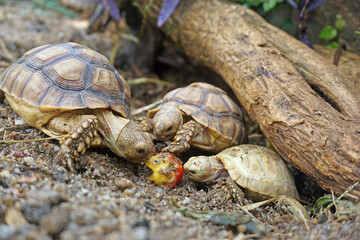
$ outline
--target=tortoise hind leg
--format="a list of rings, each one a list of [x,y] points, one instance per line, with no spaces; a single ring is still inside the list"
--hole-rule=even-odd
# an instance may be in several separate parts
[[[61,148],[56,157],[56,162],[61,165],[66,166],[70,169],[71,173],[80,168],[79,156],[84,154],[89,147],[93,145],[101,145],[101,140],[98,134],[97,128],[98,122],[97,118],[92,115],[84,115],[75,127],[67,134],[60,140]]]

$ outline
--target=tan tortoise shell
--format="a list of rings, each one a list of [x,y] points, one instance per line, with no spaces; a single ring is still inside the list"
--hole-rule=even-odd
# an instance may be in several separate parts
[[[78,109],[87,109],[110,108],[117,112],[124,117],[131,118],[129,105],[131,95],[130,90],[126,82],[110,63],[108,59],[102,55],[84,46],[74,43],[62,43],[64,44],[46,45],[35,48],[25,53],[23,57],[4,71],[0,77],[0,87],[5,93],[39,107],[41,111],[47,112],[54,111],[68,111]]]
[[[254,193],[253,197],[258,198],[258,200],[263,200],[261,196],[273,197],[284,194],[299,199],[299,197],[293,177],[289,171],[286,164],[279,155],[275,153],[272,149],[263,146],[244,144],[226,149],[216,155],[217,159],[221,160],[230,176],[237,184],[246,189],[250,190]]]
[[[165,95],[163,99],[163,104],[173,104],[204,126],[209,128],[212,134],[231,139],[236,143],[243,142],[245,137],[245,130],[242,113],[238,105],[221,89],[209,84],[201,82],[195,82],[186,87],[173,90]]]

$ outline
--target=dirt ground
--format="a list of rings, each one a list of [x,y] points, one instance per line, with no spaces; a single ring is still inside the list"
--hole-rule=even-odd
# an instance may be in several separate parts
[[[166,186],[157,186],[146,178],[152,173],[144,164],[134,164],[124,161],[107,149],[91,149],[82,157],[92,163],[82,172],[74,174],[63,167],[51,164],[59,148],[59,143],[54,140],[11,143],[0,143],[0,240],[5,239],[252,239],[256,238],[271,239],[360,239],[360,214],[348,207],[343,210],[341,216],[332,209],[318,219],[310,219],[304,222],[293,217],[291,208],[282,203],[270,204],[251,211],[252,215],[266,227],[266,235],[248,233],[244,227],[232,228],[222,225],[190,218],[179,211],[171,204],[172,200],[186,209],[203,211],[224,212],[238,211],[242,208],[239,201],[232,198],[222,183],[210,186],[194,182],[185,175],[182,181],[173,189]],[[17,1],[13,3],[0,1],[0,38],[10,53],[0,49],[0,74],[12,59],[17,59],[25,52],[35,46],[72,41],[85,45],[109,57],[112,49],[111,32],[86,34],[86,21],[78,19],[71,19],[57,12],[38,7],[33,2]],[[42,132],[27,125],[10,107],[6,100],[1,99],[0,104],[0,134],[3,140],[37,139],[47,137]],[[324,194],[313,181],[297,172],[298,187],[303,200],[302,204],[311,212],[316,199]],[[150,82],[140,86],[130,85],[133,92],[133,108],[147,104],[161,93]],[[265,140],[255,126],[250,124],[248,131],[251,135],[249,142],[264,144]],[[190,156],[200,153],[193,151],[182,156],[184,161]],[[140,92],[147,93],[147,101],[142,100]],[[185,82],[178,82],[172,87],[183,84]],[[251,200],[245,200],[245,204],[251,204]],[[174,80],[170,77],[161,80]],[[132,75],[118,69],[126,75]]]

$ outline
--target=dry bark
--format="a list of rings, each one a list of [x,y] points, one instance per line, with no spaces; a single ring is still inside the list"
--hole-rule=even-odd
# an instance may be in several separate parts
[[[269,24],[254,12],[241,6],[216,0],[200,0],[192,1],[182,1],[171,18],[162,28],[182,49],[188,55],[220,74],[231,87],[242,105],[283,158],[314,179],[326,190],[332,190],[338,194],[344,192],[346,188],[360,180],[360,96],[353,85],[356,80],[343,73],[329,61],[284,32]],[[162,0],[154,0],[146,12],[148,21],[155,22]],[[358,184],[348,196],[360,197],[360,186]],[[145,6],[149,1],[137,0]]]
[[[347,85],[352,86],[351,88],[354,94],[359,94],[360,92],[360,56],[355,53],[350,52],[346,51],[342,51],[341,56],[338,63],[338,69],[342,72],[348,76],[342,80],[348,81]],[[326,47],[319,45],[315,45],[314,47],[319,54],[330,61],[333,62],[336,50],[334,49],[330,49]]]

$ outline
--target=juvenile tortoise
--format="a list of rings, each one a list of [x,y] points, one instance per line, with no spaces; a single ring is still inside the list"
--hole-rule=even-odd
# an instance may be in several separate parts
[[[266,147],[255,145],[245,144],[226,149],[214,156],[203,156],[191,157],[184,165],[184,171],[192,180],[203,182],[215,182],[229,177],[243,189],[248,198],[257,201],[262,200],[281,195],[286,195],[294,198],[299,199],[299,195],[296,188],[294,180],[285,163],[274,151]]]
[[[30,125],[38,128],[49,136],[61,138],[61,148],[57,156],[57,161],[69,167],[72,172],[79,167],[79,155],[83,154],[90,147],[108,147],[119,156],[133,162],[145,162],[150,155],[156,152],[149,134],[142,131],[136,123],[131,120],[129,103],[130,99],[130,90],[126,82],[110,63],[106,57],[84,46],[74,43],[62,43],[64,44],[46,45],[35,48],[25,53],[23,57],[4,71],[0,77],[0,88],[5,94],[6,98],[13,109]]]
[[[223,90],[210,84],[201,82],[195,82],[186,87],[173,90],[168,93],[164,96],[162,104],[156,108],[148,111],[148,120],[144,124],[146,130],[151,130],[157,139],[162,141],[174,139],[172,143],[162,150],[175,153],[180,153],[186,151],[190,145],[201,149],[216,153],[226,148],[243,142],[245,137],[245,130],[242,113],[239,107]]]

